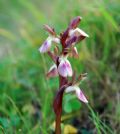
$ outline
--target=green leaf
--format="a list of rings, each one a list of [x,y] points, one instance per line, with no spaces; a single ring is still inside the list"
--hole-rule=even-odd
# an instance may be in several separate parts
[[[18,126],[20,123],[20,118],[18,116],[14,115],[13,115],[10,117],[11,121],[11,125],[14,126]]]
[[[68,113],[72,112],[72,108],[70,103],[68,101],[64,106],[64,110],[67,114]]]
[[[69,113],[77,110],[80,109],[81,105],[80,100],[79,102],[75,96],[71,94],[67,94],[64,98],[64,111],[67,113]]]
[[[8,119],[3,117],[1,118],[0,119],[0,123],[4,128],[8,128],[10,124]]]
[[[71,99],[70,105],[71,103],[72,111],[74,111],[80,109],[81,105],[80,101],[76,100],[78,99],[73,99],[72,101]]]

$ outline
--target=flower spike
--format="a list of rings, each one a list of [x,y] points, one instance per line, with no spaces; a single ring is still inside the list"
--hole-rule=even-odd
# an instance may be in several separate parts
[[[59,90],[58,90],[53,103],[53,107],[56,117],[55,134],[61,134],[61,123],[62,107],[63,95],[65,92],[68,93],[74,92],[77,98],[81,101],[85,103],[88,103],[88,101],[86,97],[79,87],[78,86],[86,77],[87,74],[80,74],[77,78],[77,73],[73,70],[70,62],[67,58],[70,57],[78,58],[79,56],[76,46],[76,44],[87,37],[90,37],[84,31],[79,28],[78,27],[79,24],[82,18],[79,16],[77,16],[71,21],[65,31],[61,32],[58,36],[55,31],[52,27],[51,27],[47,25],[44,25],[44,29],[50,34],[38,50],[42,53],[46,53],[47,51],[48,56],[51,58],[54,63],[55,64],[51,66],[47,74],[46,73],[47,78],[58,76],[59,76]],[[51,51],[51,48],[53,43],[56,43],[60,45],[54,45],[53,51]],[[70,77],[72,78],[67,78]]]

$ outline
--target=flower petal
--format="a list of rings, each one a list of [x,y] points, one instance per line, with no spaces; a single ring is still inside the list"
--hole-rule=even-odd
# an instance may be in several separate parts
[[[76,43],[78,37],[75,35],[73,35],[69,37],[66,41],[66,47],[70,47],[72,45]]]
[[[51,46],[51,39],[47,39],[42,45],[39,49],[40,52],[43,53],[47,52],[50,48]]]
[[[76,94],[78,99],[85,103],[88,103],[88,101],[85,96],[83,92],[78,88],[80,87],[77,87],[76,90]]]
[[[53,67],[52,65],[47,74],[47,77],[50,77],[48,78],[53,77],[54,77],[58,75],[57,67],[54,63]]]
[[[75,28],[77,29],[71,30],[69,32],[69,36],[74,36],[72,35],[77,36],[89,37],[89,35],[84,32],[84,31],[79,28]]]
[[[54,37],[53,36],[52,41],[58,44],[60,43],[60,39],[56,37]]]
[[[75,90],[74,86],[70,86],[66,88],[65,91],[67,93],[75,91]]]
[[[73,74],[71,65],[69,61],[67,60],[65,61],[66,67],[66,68],[68,76],[70,76],[71,78],[72,74]]]
[[[67,59],[63,59],[62,61],[61,59],[59,66],[58,67],[58,71],[60,75],[64,77],[71,76],[72,76],[72,68],[70,63]]]
[[[61,61],[58,67],[58,71],[61,76],[66,77],[67,77],[66,65],[64,61]]]
[[[88,101],[83,93],[78,86],[70,86],[66,88],[65,91],[67,93],[71,92],[75,92],[78,99],[85,103],[88,103]]]

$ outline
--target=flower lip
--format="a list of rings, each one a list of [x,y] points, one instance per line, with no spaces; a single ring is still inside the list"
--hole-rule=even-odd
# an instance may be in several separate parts
[[[48,36],[48,38],[47,38],[39,49],[40,52],[43,53],[48,52],[51,47],[52,43],[52,42],[59,43],[60,43],[60,42],[59,38],[52,36]]]
[[[85,103],[88,103],[88,101],[83,92],[79,89],[77,90],[76,91],[76,95],[78,99]]]
[[[65,77],[70,76],[71,77],[73,73],[72,70],[71,64],[70,63],[67,59],[67,56],[63,57],[65,56],[61,56],[59,59],[59,63],[60,62],[58,66],[58,71],[61,76]]]
[[[39,50],[41,53],[45,53],[45,52],[49,51],[49,50],[51,46],[52,40],[48,38],[47,39],[42,45],[39,49]]]
[[[66,94],[67,93],[71,92],[75,92],[76,95],[79,100],[85,103],[88,103],[88,101],[84,94],[78,86],[74,85],[72,86],[70,86],[65,89]]]

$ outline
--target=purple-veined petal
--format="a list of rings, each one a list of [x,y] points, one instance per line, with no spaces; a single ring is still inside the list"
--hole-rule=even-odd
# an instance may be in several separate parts
[[[76,43],[74,42],[76,42],[78,37],[75,35],[73,35],[69,37],[66,41],[66,47],[70,47],[72,45]]]
[[[54,63],[53,67],[52,65],[47,74],[47,77],[50,77],[48,78],[53,77],[54,77],[58,75],[57,67]]]
[[[64,61],[61,61],[58,67],[58,71],[61,76],[66,77],[67,77],[67,74],[66,65]]]
[[[66,93],[75,92],[78,99],[83,102],[86,103],[88,103],[88,101],[83,93],[78,86],[70,86],[66,88],[65,91]]]
[[[84,94],[80,89],[79,87],[76,87],[76,95],[78,99],[85,103],[88,103],[88,101]]]
[[[48,38],[42,45],[39,49],[40,52],[43,53],[47,52],[50,48],[51,47],[51,43],[52,43],[50,38],[48,36]]]
[[[89,35],[84,32],[84,31],[79,28],[75,28],[77,29],[71,30],[69,32],[69,36],[78,36],[89,37]]]
[[[70,62],[66,59],[62,59],[60,62],[59,66],[58,67],[58,71],[60,75],[64,77],[71,76],[72,76],[72,68]]]
[[[69,61],[67,59],[65,62],[68,75],[69,76],[71,77],[72,75],[73,74],[71,65]]]

